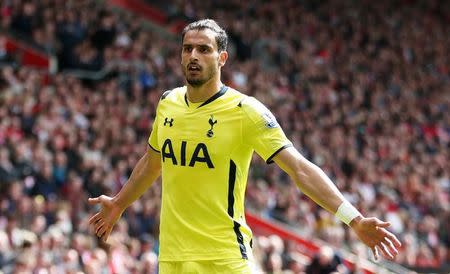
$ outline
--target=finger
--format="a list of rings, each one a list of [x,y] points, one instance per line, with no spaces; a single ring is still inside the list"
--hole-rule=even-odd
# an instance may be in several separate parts
[[[378,249],[381,256],[380,257],[380,258],[383,257],[387,259],[393,259],[393,258],[392,254],[388,251],[387,247],[383,243],[379,243],[378,245],[377,243],[377,249]]]
[[[110,235],[112,231],[113,227],[114,226],[108,226],[103,236],[102,235],[102,239],[105,243],[106,242]]]
[[[385,237],[384,243],[389,250],[389,252],[395,256],[399,253],[397,249],[394,245],[392,241],[387,237]]]
[[[91,225],[95,225],[96,224],[103,219],[103,217],[100,212],[97,212],[96,214],[92,216],[89,220],[89,222]]]
[[[394,234],[385,229],[382,229],[382,231],[385,235],[384,237],[389,239],[390,241],[396,248],[401,247],[401,243]]]
[[[374,256],[374,260],[377,261],[378,261],[379,258],[379,254],[376,246],[372,247],[371,246],[371,250]]]
[[[375,218],[375,224],[379,227],[385,228],[390,226],[390,223],[389,222],[385,222],[380,220],[377,218]]]
[[[89,204],[94,205],[100,203],[100,198],[98,197],[94,198],[89,198],[88,201]]]
[[[106,229],[106,225],[104,226],[102,226],[96,234],[97,237],[101,239],[102,237],[105,233]]]
[[[386,236],[391,242],[394,246],[398,248],[401,247],[402,244],[401,243],[394,234],[388,231],[386,231]]]
[[[95,225],[95,233],[98,234],[98,233],[101,228],[101,227],[105,225],[103,221],[100,222]]]
[[[97,235],[99,238],[103,238],[102,237],[106,231],[107,230],[107,226],[105,225],[101,227],[98,232]]]
[[[89,220],[89,224],[91,224],[91,225],[96,223],[97,221],[101,219],[101,217],[100,213],[96,213],[96,214],[92,216]]]
[[[378,246],[380,249],[383,256],[384,257],[390,259],[394,259],[394,257],[389,251],[385,244],[382,241]]]
[[[105,243],[109,237],[110,234],[112,230],[112,227],[111,227],[109,228],[108,228],[102,238],[102,239]]]

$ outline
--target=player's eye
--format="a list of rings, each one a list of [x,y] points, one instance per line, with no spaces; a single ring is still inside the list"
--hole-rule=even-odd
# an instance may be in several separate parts
[[[204,47],[200,47],[199,49],[201,53],[208,53],[210,51],[209,47],[203,46]]]
[[[192,50],[192,46],[184,46],[183,49],[184,52],[191,52]]]

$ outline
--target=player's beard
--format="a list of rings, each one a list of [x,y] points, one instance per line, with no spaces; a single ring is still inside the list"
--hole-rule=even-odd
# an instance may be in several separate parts
[[[208,70],[206,72],[206,76],[202,77],[201,72],[203,71],[200,71],[200,75],[192,77],[189,76],[189,70],[186,68],[185,72],[185,76],[187,83],[193,87],[199,87],[206,83],[207,82],[212,78],[214,77],[215,73],[214,68],[208,68]]]

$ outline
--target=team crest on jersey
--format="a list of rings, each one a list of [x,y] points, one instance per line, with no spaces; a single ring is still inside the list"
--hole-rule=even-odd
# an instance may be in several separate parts
[[[217,124],[217,120],[215,120],[213,116],[212,114],[209,120],[208,120],[210,127],[210,128],[207,132],[207,137],[213,137],[214,134],[213,129],[214,125]]]
[[[279,126],[277,122],[275,117],[270,113],[263,113],[262,116],[266,123],[265,124],[266,127],[269,128],[275,128]]]

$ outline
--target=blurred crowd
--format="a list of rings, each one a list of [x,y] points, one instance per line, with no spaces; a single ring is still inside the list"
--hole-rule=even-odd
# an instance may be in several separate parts
[[[325,171],[349,200],[365,215],[391,221],[391,229],[403,242],[402,252],[395,261],[404,265],[418,267],[448,267],[450,263],[449,156],[450,131],[449,38],[450,5],[444,1],[282,1],[194,1],[167,1],[158,5],[169,15],[169,20],[189,20],[212,17],[227,29],[230,37],[230,58],[223,70],[223,79],[226,84],[259,99],[271,109],[288,136],[302,153]],[[161,185],[159,181],[129,208],[115,229],[108,244],[99,242],[88,229],[87,220],[94,210],[86,204],[87,198],[102,194],[113,195],[123,186],[137,161],[145,151],[156,105],[163,91],[184,84],[180,64],[180,40],[163,38],[158,33],[145,30],[137,16],[116,13],[96,1],[19,0],[1,2],[1,28],[30,36],[38,46],[58,55],[60,69],[110,70],[100,81],[83,81],[63,72],[49,77],[43,71],[22,67],[0,66],[0,269],[6,272],[63,273],[156,273]],[[303,195],[275,165],[267,165],[255,155],[247,188],[247,207],[261,216],[288,224],[302,235],[322,239],[334,247],[350,250],[365,259],[369,255],[346,227]],[[312,269],[325,261],[338,273],[348,273],[336,254],[325,248],[317,258],[307,259],[291,245],[276,237],[259,236],[255,241],[255,254],[262,270],[272,273],[322,273]]]

